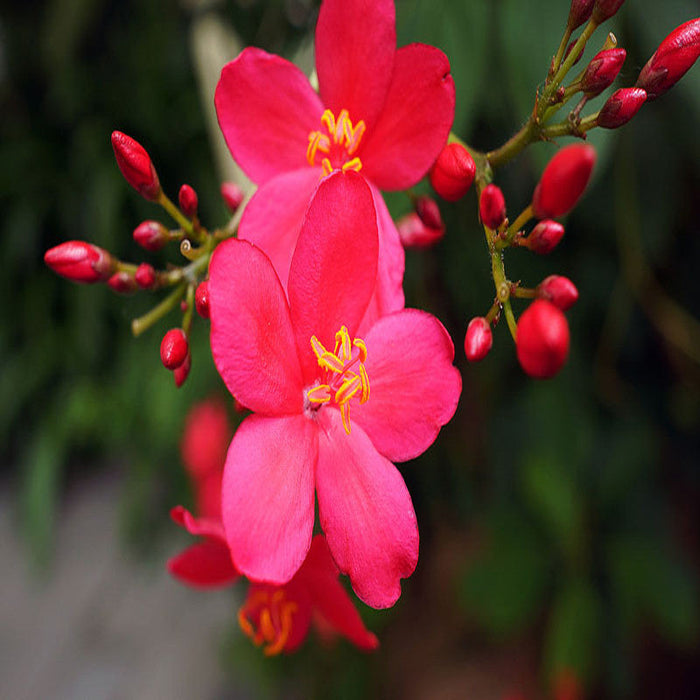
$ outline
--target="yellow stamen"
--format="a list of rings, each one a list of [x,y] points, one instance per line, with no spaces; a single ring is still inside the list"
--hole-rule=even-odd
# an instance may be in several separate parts
[[[308,400],[313,403],[318,404],[330,403],[332,394],[330,387],[326,383],[312,388],[306,394]]]
[[[327,176],[336,169],[359,171],[362,167],[362,161],[357,157],[353,157],[359,147],[366,128],[364,121],[360,119],[354,127],[347,110],[343,108],[337,117],[329,110],[325,110],[321,118],[322,130],[315,130],[309,133],[306,157],[308,162],[311,166],[316,165],[317,156],[319,152],[325,154],[321,159],[322,176]]]
[[[360,364],[359,367],[360,378],[362,387],[362,392],[360,400],[361,404],[365,403],[368,399],[370,394],[370,389],[368,376],[365,368],[363,364]]]

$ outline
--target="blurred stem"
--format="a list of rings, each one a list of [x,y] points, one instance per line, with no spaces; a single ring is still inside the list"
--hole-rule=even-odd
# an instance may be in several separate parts
[[[572,31],[568,23],[566,29],[563,35],[556,55],[554,59],[553,66],[555,74],[559,67],[564,56],[565,51],[571,36]]]
[[[131,325],[133,335],[137,336],[150,327],[177,306],[184,295],[187,286],[185,282],[182,282],[159,304],[142,316],[133,320]]]

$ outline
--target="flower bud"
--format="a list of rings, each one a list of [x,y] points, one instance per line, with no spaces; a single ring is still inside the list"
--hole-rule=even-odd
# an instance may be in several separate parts
[[[147,200],[156,201],[162,192],[158,177],[150,157],[144,148],[135,140],[119,131],[114,131],[111,136],[111,140],[118,166],[122,174],[129,184],[141,194]]]
[[[593,21],[598,25],[616,14],[625,0],[596,0],[592,14]]]
[[[432,228],[428,227],[416,212],[411,212],[400,219],[396,224],[400,239],[404,247],[409,248],[425,248],[431,246],[442,238],[444,234],[444,226],[440,228]]]
[[[563,236],[565,231],[563,225],[550,219],[546,219],[539,222],[533,229],[529,236],[525,239],[525,243],[529,249],[538,254],[546,254],[551,252],[558,244]]]
[[[610,129],[618,128],[628,122],[639,110],[647,98],[646,92],[642,88],[623,88],[618,90],[611,95],[600,111],[597,119],[597,123],[599,127]]]
[[[170,370],[174,370],[181,366],[188,355],[189,349],[187,337],[182,329],[175,328],[168,331],[164,336],[161,343],[160,352],[161,360],[164,366]]]
[[[589,98],[595,97],[612,84],[619,72],[626,57],[626,51],[622,48],[614,48],[601,51],[591,60],[581,80],[581,88],[584,94]]]
[[[568,28],[573,31],[589,20],[593,11],[593,7],[595,0],[572,0],[571,2],[570,11],[567,23]]]
[[[700,56],[700,17],[680,25],[663,40],[656,51],[643,68],[636,83],[636,87],[644,89],[647,93],[647,100],[652,101],[670,89],[690,68]]]
[[[101,248],[83,241],[74,240],[65,242],[48,250],[44,255],[44,262],[53,272],[73,281],[83,283],[93,283],[107,280],[111,275],[117,263],[108,252]]]
[[[518,359],[523,370],[534,378],[543,379],[552,377],[562,368],[568,355],[569,343],[569,330],[567,321],[562,311],[552,303],[543,299],[536,299],[521,315],[518,322],[516,345]]]
[[[198,197],[194,189],[190,186],[186,184],[183,184],[180,189],[178,194],[178,198],[180,209],[187,218],[191,219],[196,216],[198,207]]]
[[[245,197],[244,193],[238,185],[232,182],[225,182],[221,184],[220,191],[226,206],[230,211],[231,213],[235,213],[242,203]]]
[[[493,341],[492,331],[489,322],[483,317],[475,317],[470,321],[465,335],[464,348],[467,360],[471,362],[476,362],[484,359],[491,349]]]
[[[195,292],[195,306],[196,310],[201,317],[206,319],[210,319],[209,292],[209,283],[207,279],[199,284]]]
[[[191,354],[188,352],[184,360],[180,366],[174,369],[173,374],[175,382],[177,388],[181,387],[186,380],[189,374],[191,367]]]
[[[125,271],[118,271],[111,276],[107,282],[108,286],[115,292],[121,294],[130,294],[137,290],[137,284],[134,277]]]
[[[155,252],[161,249],[170,239],[169,230],[159,222],[151,220],[147,220],[139,224],[133,232],[133,237],[136,243],[148,251]]]
[[[134,278],[139,287],[143,289],[149,289],[153,287],[156,281],[156,274],[153,266],[147,263],[141,263],[138,267],[135,273]]]
[[[463,197],[472,185],[475,175],[475,163],[469,152],[460,144],[455,142],[446,144],[429,173],[429,177],[432,187],[438,195],[447,201],[454,202]]]
[[[539,219],[556,218],[570,211],[576,204],[583,193],[589,181],[596,158],[595,150],[592,146],[584,144],[571,144],[560,149],[552,158],[547,165],[534,192],[532,204],[534,214]]]
[[[506,213],[506,206],[504,196],[499,187],[493,184],[489,184],[484,189],[481,194],[479,206],[481,220],[488,228],[496,230],[502,224],[505,219]]]
[[[578,290],[571,280],[566,277],[557,275],[551,275],[543,280],[537,287],[538,296],[551,302],[562,311],[566,311],[575,304],[579,296]]]
[[[420,196],[416,199],[415,206],[415,210],[422,222],[430,229],[440,229],[444,230],[444,223],[438,206],[433,198],[426,196]]]

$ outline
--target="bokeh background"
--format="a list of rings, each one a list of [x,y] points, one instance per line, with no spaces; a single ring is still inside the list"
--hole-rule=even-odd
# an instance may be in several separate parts
[[[568,314],[572,332],[571,360],[556,379],[536,383],[521,374],[505,324],[496,329],[494,350],[482,364],[468,367],[461,348],[468,319],[487,311],[494,294],[473,191],[459,204],[442,206],[448,234],[434,249],[407,252],[407,303],[436,313],[453,336],[465,389],[456,417],[425,456],[401,467],[416,505],[421,533],[420,563],[394,610],[361,610],[383,646],[369,658],[344,643],[328,647],[312,639],[294,657],[265,660],[235,626],[236,593],[214,609],[201,593],[184,596],[182,615],[211,614],[219,633],[200,641],[222,675],[212,697],[245,697],[574,698],[700,698],[700,429],[700,136],[700,66],[618,132],[590,135],[600,156],[589,192],[568,219],[564,242],[546,259],[513,250],[506,259],[508,276],[533,286],[550,273],[566,274],[578,285],[581,300]],[[178,257],[143,253],[130,236],[138,222],[161,215],[121,180],[108,138],[118,128],[146,145],[169,195],[187,181],[199,193],[201,220],[215,226],[227,220],[218,183],[234,175],[212,120],[213,85],[224,62],[234,57],[238,46],[254,44],[309,65],[318,2],[313,0],[119,0],[31,0],[4,4],[0,12],[0,221],[3,258],[0,395],[2,522],[16,546],[2,567],[48,595],[64,554],[55,541],[73,494],[103,478],[110,482],[109,498],[95,505],[118,513],[102,543],[121,552],[114,561],[162,578],[172,529],[167,510],[192,498],[178,452],[183,420],[192,403],[214,393],[226,396],[209,355],[207,324],[194,319],[194,368],[179,391],[157,356],[161,336],[179,320],[174,315],[135,340],[128,323],[156,303],[147,293],[121,299],[104,287],[86,288],[58,279],[43,266],[43,251],[68,239],[86,239],[128,260],[162,265]],[[397,0],[399,44],[425,40],[448,52],[457,88],[456,133],[485,151],[502,143],[526,118],[569,14],[567,0]],[[629,54],[616,85],[628,87],[660,41],[677,25],[698,15],[697,0],[628,0],[610,27]],[[513,215],[525,206],[553,144],[538,144],[496,174]],[[13,618],[25,636],[0,635],[0,654],[21,655],[43,633],[41,620]],[[390,205],[397,216],[411,208],[406,195],[391,195]],[[111,697],[97,675],[89,697]],[[95,543],[70,556],[88,563]]]

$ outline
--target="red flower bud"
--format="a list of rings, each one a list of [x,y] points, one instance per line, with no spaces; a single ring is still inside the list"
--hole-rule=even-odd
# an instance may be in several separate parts
[[[160,197],[161,189],[158,177],[150,157],[144,148],[135,140],[119,131],[114,131],[111,136],[111,140],[118,166],[122,174],[129,184],[141,194],[146,200],[155,201]]]
[[[143,289],[149,289],[153,287],[156,281],[156,274],[153,266],[147,263],[141,263],[138,267],[135,273],[134,278],[139,287]]]
[[[199,284],[195,292],[195,307],[199,315],[203,318],[208,319],[210,318],[209,296],[209,284],[207,279]]]
[[[483,317],[474,317],[469,324],[465,336],[464,347],[466,358],[471,362],[476,362],[481,360],[488,354],[491,349],[493,341],[492,331],[489,322]]]
[[[175,328],[168,331],[164,336],[161,343],[160,352],[161,360],[164,366],[170,370],[174,370],[181,366],[188,355],[189,349],[187,337],[182,329]]]
[[[549,301],[563,311],[566,311],[575,304],[579,296],[578,290],[571,280],[566,277],[557,275],[551,275],[543,280],[537,287],[538,296]]]
[[[108,252],[101,248],[83,241],[74,240],[65,242],[46,251],[44,258],[46,265],[56,273],[72,281],[83,283],[93,283],[107,280],[113,272],[116,262]]]
[[[696,18],[681,25],[671,32],[661,43],[656,51],[641,71],[635,86],[644,89],[647,93],[647,100],[652,101],[670,89],[690,68],[700,56],[700,18]]]
[[[443,149],[429,173],[429,177],[432,187],[438,195],[447,201],[454,202],[463,197],[472,185],[475,175],[475,163],[468,151],[460,143],[448,143]]]
[[[609,86],[610,86],[617,76],[626,58],[626,51],[622,48],[614,48],[601,51],[591,60],[581,80],[581,88],[585,95],[590,98],[594,97],[598,95]]]
[[[185,216],[190,219],[194,218],[197,213],[198,205],[198,197],[194,189],[190,186],[184,183],[179,190],[178,199],[180,208]]]
[[[506,206],[504,196],[499,187],[493,184],[489,184],[484,189],[481,194],[479,206],[481,220],[490,229],[497,229],[505,219],[506,213]]]
[[[647,98],[646,93],[642,88],[623,88],[614,92],[600,110],[597,121],[598,126],[609,129],[613,129],[623,125],[635,116]]]
[[[431,228],[426,225],[416,212],[411,212],[400,219],[397,223],[397,229],[403,246],[407,248],[423,248],[431,246],[443,237],[444,233],[444,226],[440,228]]]
[[[245,196],[241,188],[236,184],[232,182],[225,182],[221,184],[220,192],[227,207],[231,213],[235,213],[242,203],[245,197]]]
[[[419,217],[426,227],[433,229],[444,229],[444,225],[439,208],[435,200],[430,197],[424,196],[420,196],[416,199],[415,206],[415,210]]]
[[[534,192],[532,204],[534,214],[539,219],[556,218],[570,211],[576,204],[583,193],[589,181],[596,158],[595,150],[592,146],[584,144],[571,144],[560,149],[552,158],[547,165]]]
[[[516,346],[518,359],[524,371],[534,378],[543,379],[552,377],[561,369],[568,355],[569,343],[569,330],[567,321],[562,311],[552,303],[543,299],[536,299],[521,315],[518,322]]]
[[[528,248],[538,254],[546,254],[551,252],[558,244],[563,236],[565,231],[563,225],[550,219],[539,221],[525,241]]]
[[[136,243],[146,250],[153,252],[160,250],[171,239],[167,228],[159,222],[151,220],[147,220],[138,225],[133,232],[133,237]]]
[[[173,374],[175,382],[177,388],[181,387],[187,378],[189,374],[191,367],[191,354],[188,352],[186,357],[180,366],[174,369]]]
[[[595,0],[572,0],[567,24],[571,32],[589,20],[593,11],[593,7]]]
[[[625,0],[596,0],[592,14],[592,19],[596,24],[600,24],[616,14]]]
[[[130,294],[137,290],[137,284],[134,277],[125,271],[114,272],[107,282],[108,286],[115,292],[121,294]]]

